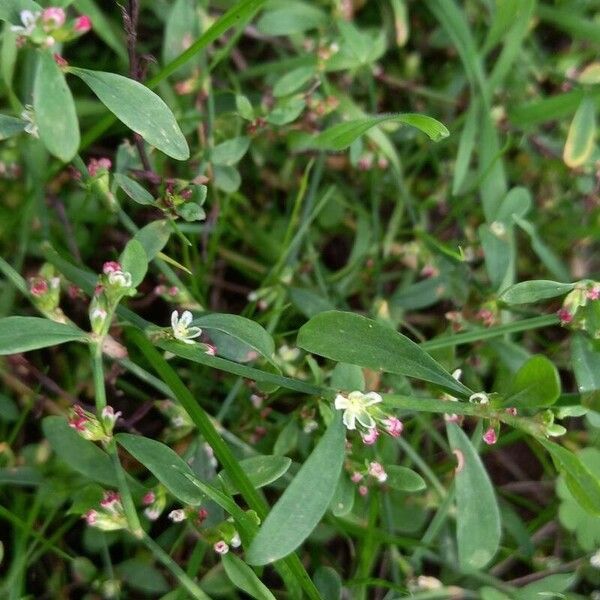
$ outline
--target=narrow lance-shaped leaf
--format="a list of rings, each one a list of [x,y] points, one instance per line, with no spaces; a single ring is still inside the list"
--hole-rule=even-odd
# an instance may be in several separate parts
[[[192,505],[197,505],[201,503],[204,496],[196,486],[185,475],[193,476],[191,469],[183,459],[169,447],[162,443],[142,436],[120,433],[115,436],[117,442],[127,450],[131,455],[148,469],[173,495],[183,502]]]
[[[73,98],[62,71],[56,63],[50,51],[41,51],[38,56],[38,64],[34,82],[33,99],[33,105],[40,138],[49,152],[63,161],[68,163],[77,153],[80,141],[79,127]]]
[[[539,301],[563,295],[569,292],[575,287],[575,283],[563,283],[547,280],[533,280],[515,284],[506,289],[500,296],[500,300],[510,304],[522,304],[535,303]]]
[[[309,146],[324,150],[340,151],[349,147],[353,142],[372,128],[387,122],[394,122],[409,125],[418,129],[426,134],[434,141],[439,141],[449,135],[449,131],[442,123],[431,117],[414,113],[383,115],[358,119],[336,124],[322,132],[309,142]]]
[[[300,329],[297,342],[298,346],[312,353],[338,361],[392,373],[400,374],[431,382],[460,395],[467,396],[473,392],[455,379],[428,354],[408,338],[388,327],[368,318],[353,313],[337,311],[320,312]]]
[[[79,77],[87,84],[106,107],[128,127],[142,136],[147,142],[173,158],[179,160],[186,160],[189,156],[189,149],[186,141],[170,109],[160,97],[139,82],[117,74],[70,67],[68,71]]]
[[[246,556],[248,564],[261,565],[273,562],[290,554],[307,538],[318,523],[327,509],[333,496],[343,464],[344,454],[345,431],[340,418],[336,416],[319,442],[294,479],[268,515],[251,544]]]
[[[563,153],[563,159],[566,165],[572,168],[578,167],[586,163],[593,152],[596,129],[595,115],[596,111],[596,103],[591,97],[585,96],[581,102],[570,125]]]
[[[147,190],[136,181],[121,173],[115,173],[114,178],[119,186],[131,199],[140,204],[145,205],[154,205],[154,198]]]
[[[499,509],[491,482],[480,458],[467,435],[455,424],[449,423],[447,427],[449,443],[458,458],[458,465],[455,478],[456,490],[456,519],[458,552],[460,564],[463,568],[480,569],[486,566],[497,552],[501,535],[501,526]]]
[[[48,319],[37,317],[29,317],[13,316],[0,319],[0,355],[5,355],[18,353],[56,345],[71,341],[78,341],[82,342],[87,340],[87,334],[73,325],[55,322]]]

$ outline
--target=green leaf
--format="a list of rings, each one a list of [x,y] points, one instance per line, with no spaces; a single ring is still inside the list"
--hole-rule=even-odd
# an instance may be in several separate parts
[[[284,456],[279,456],[273,455],[269,456],[259,455],[238,461],[240,466],[243,469],[251,483],[256,489],[266,486],[281,477],[289,468],[292,460]],[[238,489],[226,472],[222,471],[218,476],[228,493],[233,495],[239,493]]]
[[[94,443],[81,437],[74,429],[69,426],[65,418],[57,416],[50,416],[43,419],[42,424],[43,433],[56,455],[71,468],[90,479],[105,485],[114,487],[118,485],[115,471],[110,457]]]
[[[335,389],[351,391],[357,390],[360,391],[365,389],[365,380],[363,371],[359,366],[340,362],[334,368],[331,374],[331,387]]]
[[[581,460],[580,458],[560,445],[543,438],[538,438],[538,442],[550,453],[557,468],[561,472],[564,477],[569,490],[580,505],[588,512],[596,516],[600,516],[600,481]]]
[[[238,557],[230,553],[222,556],[221,560],[226,574],[234,585],[257,600],[275,600],[275,597],[263,583],[259,579],[252,569]]]
[[[131,129],[141,135],[144,140],[174,159],[185,160],[189,158],[189,149],[186,141],[171,111],[161,98],[145,86],[134,80],[112,73],[76,68],[69,68],[69,72],[81,78],[92,90],[101,101],[119,119]]]
[[[38,56],[38,64],[35,77],[33,95],[33,105],[40,138],[49,152],[63,161],[68,163],[77,153],[80,141],[79,127],[73,98],[62,71],[56,63],[50,51],[41,51]]]
[[[237,164],[246,153],[249,147],[250,142],[250,138],[243,136],[239,136],[226,141],[219,144],[213,148],[210,154],[210,158],[211,162],[218,165],[231,166]]]
[[[298,346],[310,352],[340,362],[344,362],[377,370],[404,375],[427,381],[464,396],[469,396],[473,392],[456,380],[428,354],[412,341],[389,327],[367,318],[353,313],[337,311],[320,312],[300,329],[297,342]]]
[[[136,181],[121,173],[115,173],[114,178],[119,187],[133,200],[139,204],[144,205],[154,205],[154,198],[147,190]]]
[[[560,599],[568,597],[563,593],[575,584],[579,577],[574,573],[559,573],[550,575],[516,590],[513,596],[514,600],[540,600],[556,598]]]
[[[169,447],[162,443],[142,436],[123,433],[119,433],[115,437],[116,441],[128,451],[136,460],[142,464],[177,498],[184,503],[192,505],[198,505],[202,502],[204,495],[186,476],[195,477],[187,463]]]
[[[132,286],[137,287],[143,280],[147,271],[148,263],[148,259],[144,248],[141,242],[133,237],[127,244],[124,249],[119,260],[124,271],[129,272],[132,278]]]
[[[576,333],[573,337],[571,343],[572,364],[577,384],[577,388],[580,393],[594,392],[600,390],[600,347],[595,347],[594,342],[589,337],[582,333]]]
[[[272,36],[290,35],[295,33],[299,33],[313,29],[327,23],[327,15],[320,9],[307,3],[294,0],[286,0],[285,3],[279,3],[273,10],[265,11],[258,21],[257,26],[258,30],[265,35]]]
[[[279,101],[271,112],[267,116],[266,121],[274,125],[282,126],[292,122],[301,114],[304,109],[306,104],[305,99],[301,96],[293,96]]]
[[[18,118],[0,114],[0,141],[2,141],[19,134],[24,131],[26,125],[25,121]]]
[[[0,319],[0,355],[14,354],[60,344],[71,341],[87,342],[87,334],[73,325],[55,322],[45,318],[13,316]]]
[[[166,22],[162,55],[163,59],[163,63],[167,64],[174,60],[189,47],[190,43],[198,37],[200,33],[200,16],[198,10],[198,6],[195,0],[176,0],[172,5]],[[195,59],[177,71],[178,76],[182,79],[190,75],[194,67],[197,66],[198,58]]]
[[[327,509],[336,487],[342,467],[344,458],[345,431],[340,418],[336,417],[329,426],[326,432],[288,487],[267,516],[247,552],[246,557],[249,564],[262,565],[273,562],[290,554],[307,538],[318,523]]]
[[[323,131],[309,142],[310,146],[318,149],[325,150],[341,151],[349,147],[354,141],[374,127],[387,122],[394,122],[409,125],[423,131],[434,141],[439,141],[448,136],[449,132],[445,126],[434,118],[414,113],[373,116],[339,123]]]
[[[315,585],[323,598],[329,600],[341,600],[342,596],[342,581],[340,575],[333,567],[321,566],[315,571],[314,580]]]
[[[219,331],[228,335],[240,342],[250,350],[264,357],[272,363],[275,350],[275,345],[273,339],[267,331],[256,322],[241,316],[233,314],[218,313],[215,313],[195,318],[193,324],[209,331]]]
[[[146,594],[164,594],[170,590],[170,586],[160,571],[146,561],[139,558],[131,558],[115,566],[115,572],[121,578],[133,589]]]
[[[241,176],[239,172],[236,168],[229,166],[215,165],[214,170],[214,180],[215,184],[218,188],[226,193],[232,193],[238,190],[241,184]]]
[[[546,280],[533,280],[515,284],[508,288],[501,294],[499,299],[509,304],[522,304],[535,303],[547,299],[567,294],[570,291],[575,287],[575,283],[563,283]]]
[[[236,108],[237,112],[240,116],[246,120],[251,121],[255,119],[254,111],[250,102],[246,96],[239,94],[235,97]]]
[[[478,454],[467,435],[456,424],[448,423],[447,429],[450,446],[455,453],[460,453],[459,466],[455,475],[457,520],[457,538],[459,561],[463,568],[480,569],[486,566],[495,555],[499,547],[501,532],[500,514],[493,488],[488,475]]]
[[[350,513],[353,507],[355,499],[355,492],[356,488],[355,484],[351,482],[348,476],[343,471],[341,474],[330,504],[330,510],[334,516],[338,517],[346,515]]]
[[[479,124],[480,116],[479,103],[472,100],[467,112],[463,130],[460,137],[453,174],[452,193],[455,197],[460,192],[468,172]]]
[[[289,95],[297,91],[309,81],[315,74],[315,67],[311,65],[312,66],[301,66],[287,73],[277,80],[273,88],[273,95],[277,98]]]
[[[426,484],[423,478],[413,470],[406,467],[395,465],[388,465],[386,468],[386,472],[388,476],[386,483],[388,486],[402,492],[418,492],[426,489]]]
[[[553,363],[543,355],[535,355],[530,358],[522,365],[513,378],[509,392],[505,402],[506,406],[530,408],[547,407],[555,403],[560,394],[560,380],[558,372]]]
[[[173,231],[167,220],[158,220],[150,223],[137,231],[133,238],[143,245],[148,261],[154,259],[163,249],[167,243]]]
[[[591,156],[594,149],[594,143],[596,131],[596,123],[595,118],[596,108],[596,104],[592,98],[585,96],[581,102],[570,125],[563,153],[563,159],[566,165],[573,169],[586,163]]]

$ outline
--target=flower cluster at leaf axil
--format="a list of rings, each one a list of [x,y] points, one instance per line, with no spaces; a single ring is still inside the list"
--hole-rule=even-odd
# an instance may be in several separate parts
[[[38,310],[48,318],[54,321],[64,323],[68,321],[59,305],[60,301],[61,281],[60,277],[56,273],[54,268],[50,263],[45,263],[41,268],[36,276],[29,278],[29,290],[31,301]]]
[[[11,31],[17,34],[18,43],[22,46],[26,43],[40,47],[51,47],[56,43],[63,43],[77,38],[89,31],[92,26],[90,18],[84,15],[69,20],[65,11],[62,7],[48,7],[41,11],[24,10],[20,12],[20,24],[11,26]]]
[[[600,339],[600,282],[585,280],[576,284],[574,289],[568,293],[563,302],[562,306],[557,312],[561,325],[566,326],[572,329],[577,329],[585,331],[594,339]]]
[[[84,516],[88,525],[104,531],[112,531],[127,528],[127,522],[120,496],[116,491],[106,491],[98,507],[87,511]]]
[[[105,406],[102,410],[100,418],[78,405],[74,405],[71,409],[68,422],[69,426],[85,439],[92,441],[99,441],[106,443],[110,441],[115,424],[121,415],[121,411],[115,412],[111,406]]]
[[[89,309],[89,316],[93,333],[101,337],[105,336],[108,332],[114,311],[115,311],[119,302],[123,297],[134,295],[136,291],[132,284],[132,279],[131,274],[123,269],[119,262],[113,261],[109,261],[104,263],[102,272],[97,283]]]
[[[375,443],[381,430],[393,437],[399,437],[403,430],[403,423],[397,418],[387,414],[377,406],[383,401],[381,396],[375,392],[364,393],[360,391],[354,391],[346,395],[340,393],[336,397],[334,403],[335,409],[343,411],[343,422],[348,430],[359,430],[363,441],[367,446]]]

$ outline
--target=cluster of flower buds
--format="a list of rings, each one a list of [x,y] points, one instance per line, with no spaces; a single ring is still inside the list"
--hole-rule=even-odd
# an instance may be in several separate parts
[[[279,281],[273,285],[260,288],[249,293],[247,297],[248,301],[255,302],[260,310],[263,311],[267,310],[284,292],[283,288],[287,288],[291,284],[293,277],[293,272],[289,267],[285,267],[279,277]]]
[[[381,431],[386,433],[392,437],[399,437],[403,431],[403,423],[397,417],[386,414],[378,405],[382,402],[382,397],[375,392],[364,393],[360,391],[352,391],[348,395],[338,394],[335,399],[334,403],[335,409],[343,411],[343,423],[349,431],[359,429],[364,445],[374,445]]]
[[[130,272],[124,271],[119,262],[113,261],[109,261],[104,263],[102,272],[97,283],[89,309],[89,317],[93,332],[101,337],[105,336],[108,332],[113,314],[119,302],[123,297],[134,295],[136,291],[132,284],[132,278]]]
[[[158,519],[164,510],[166,505],[167,499],[165,487],[158,485],[156,489],[146,492],[142,498],[142,504],[144,507],[144,514],[150,521],[154,521]]]
[[[374,480],[379,484],[383,484],[387,481],[388,475],[381,463],[374,461],[366,463],[364,468],[357,468],[353,469],[350,479],[354,483],[358,485],[358,491],[361,496],[367,495],[369,487],[368,485],[369,479]]]
[[[101,200],[111,212],[115,212],[118,208],[118,203],[111,189],[110,170],[112,166],[112,162],[108,157],[90,158],[87,167],[88,177],[85,182],[86,188],[92,193],[100,198]],[[81,179],[81,173],[77,172],[76,178]]]
[[[114,491],[106,491],[97,509],[91,509],[86,512],[84,517],[88,525],[92,526],[104,531],[112,531],[127,528],[127,522],[119,494]]]
[[[46,262],[36,276],[29,278],[29,291],[32,302],[39,311],[52,320],[63,323],[67,320],[63,312],[59,307],[61,279],[57,276],[53,266]]]
[[[158,207],[174,219],[180,217],[189,222],[200,221],[206,218],[206,213],[202,207],[207,197],[207,188],[205,185],[196,183],[197,180],[192,181],[178,180],[169,180],[166,186],[164,196],[159,200]]]
[[[566,296],[562,306],[557,312],[560,321],[563,326],[568,326],[573,329],[585,330],[592,338],[596,339],[600,338],[600,282],[588,280],[578,282],[574,289]]]
[[[111,439],[114,427],[116,422],[121,415],[121,412],[115,412],[111,406],[107,406],[103,408],[100,418],[76,404],[71,408],[68,422],[69,426],[85,439],[92,441],[99,441],[106,443]]]
[[[84,15],[68,21],[65,9],[58,7],[48,7],[41,11],[34,12],[30,10],[24,10],[19,13],[21,24],[11,26],[11,31],[17,34],[18,44],[22,45],[26,43],[40,47],[52,47],[56,42],[63,43],[74,39],[88,32],[92,26],[90,18]]]

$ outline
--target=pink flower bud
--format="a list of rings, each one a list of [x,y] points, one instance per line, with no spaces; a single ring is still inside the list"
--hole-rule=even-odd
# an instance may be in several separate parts
[[[54,60],[59,67],[61,68],[65,68],[69,66],[67,61],[60,55],[54,52],[53,56]]]
[[[217,352],[217,350],[215,346],[210,344],[206,344],[206,348],[207,346],[205,353],[206,354],[210,356],[215,356]]]
[[[600,299],[600,286],[597,286],[597,285],[587,291],[586,294],[586,298],[590,300],[596,300]]]
[[[169,296],[174,297],[179,293],[179,288],[176,286],[171,286],[170,288],[169,286],[168,292]]]
[[[50,7],[43,10],[42,15],[42,20],[44,24],[49,26],[53,28],[58,28],[65,24],[66,17],[65,12],[62,8],[58,7]]]
[[[92,526],[96,523],[97,515],[97,511],[96,511],[92,509],[85,513],[84,518],[85,519],[87,524]]]
[[[156,497],[155,493],[153,491],[149,491],[143,496],[142,500],[142,504],[146,506],[150,505],[155,502]]]
[[[104,496],[100,503],[101,506],[106,509],[110,509],[114,508],[116,504],[120,503],[120,497],[119,493],[115,491],[109,490],[104,493]]]
[[[486,444],[490,445],[494,445],[497,441],[497,437],[496,432],[494,428],[490,427],[484,434],[483,436],[483,440]]]
[[[362,440],[365,445],[374,445],[379,435],[379,431],[375,428],[373,428],[369,430],[367,434],[363,435],[362,436]]]
[[[384,420],[384,424],[389,435],[393,437],[398,437],[402,434],[403,430],[403,423],[398,418],[394,417],[389,417],[388,419]]]
[[[570,323],[573,319],[573,316],[569,310],[563,307],[564,308],[559,309],[556,314],[560,320],[562,326]]]
[[[512,416],[516,416],[518,413],[518,411],[516,407],[508,407],[510,408],[506,408],[506,413]]]
[[[171,511],[168,516],[170,520],[171,520],[176,523],[182,521],[186,519],[186,515],[184,510],[182,509],[177,509]]]
[[[30,281],[30,292],[33,296],[38,297],[45,295],[48,291],[48,284],[45,279],[39,278],[32,278]]]
[[[205,508],[201,508],[198,510],[197,519],[199,523],[202,523],[208,516],[208,512]]]
[[[370,476],[374,477],[378,482],[382,483],[386,481],[388,476],[383,467],[380,463],[376,462],[371,462],[369,465],[369,469],[368,471]]]
[[[103,272],[104,274],[108,274],[116,272],[120,272],[122,269],[120,263],[116,261],[108,261],[103,264]]]
[[[351,476],[351,480],[353,483],[357,483],[361,481],[363,479],[363,475],[359,472],[355,471]]]
[[[359,485],[358,491],[361,496],[365,496],[368,494],[368,490],[367,486],[361,485],[360,487]]]
[[[108,170],[111,168],[112,164],[111,160],[105,157],[97,159],[91,158],[87,166],[88,170],[91,177],[95,177],[101,170]]]
[[[75,20],[74,29],[77,32],[83,34],[89,31],[92,27],[92,23],[90,17],[86,16],[87,15],[82,15]]]
[[[229,546],[228,545],[225,541],[221,540],[217,542],[216,542],[213,547],[216,553],[222,555],[226,554],[229,550]]]

